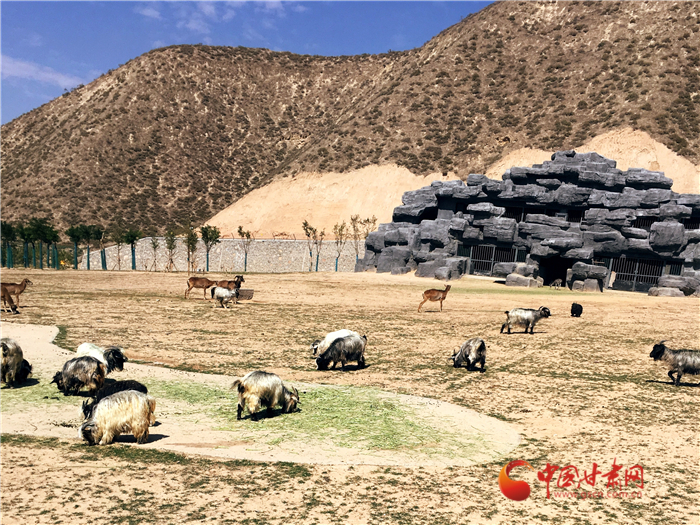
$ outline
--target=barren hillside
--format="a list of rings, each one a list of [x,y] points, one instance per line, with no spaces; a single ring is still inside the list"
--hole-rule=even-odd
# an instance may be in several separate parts
[[[693,2],[505,2],[493,4],[441,33],[421,47],[410,51],[348,57],[302,56],[265,50],[184,45],[154,50],[2,127],[3,219],[15,220],[45,214],[62,226],[77,222],[108,224],[120,217],[141,227],[205,220],[273,179],[304,172],[347,173],[368,166],[400,165],[417,175],[451,172],[462,178],[471,172],[483,172],[514,151],[525,148],[549,151],[574,148],[608,132],[627,127],[639,130],[695,165],[700,161],[700,4]]]

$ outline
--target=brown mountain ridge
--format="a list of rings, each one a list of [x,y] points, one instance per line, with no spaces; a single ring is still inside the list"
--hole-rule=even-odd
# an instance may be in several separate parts
[[[471,172],[484,172],[511,151],[525,147],[547,150],[569,149],[609,130],[628,126],[642,131],[697,165],[700,160],[700,4],[693,2],[502,2],[493,4],[440,33],[419,49],[385,54],[335,57],[306,56],[256,49],[182,45],[156,49],[2,126],[2,197],[3,221],[46,215],[61,227],[80,222],[108,225],[118,219],[146,228],[208,219],[254,189],[275,179],[306,171],[344,173],[371,165],[398,164],[418,175],[449,171],[464,179]]]

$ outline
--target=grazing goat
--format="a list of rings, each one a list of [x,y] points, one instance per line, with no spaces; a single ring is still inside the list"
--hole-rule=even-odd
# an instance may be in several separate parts
[[[8,387],[13,388],[17,384],[24,382],[28,376],[23,370],[24,362],[29,368],[29,376],[31,373],[31,365],[24,360],[22,350],[16,341],[10,338],[1,338],[0,345],[2,353],[1,362],[0,378]]]
[[[83,402],[82,409],[84,419],[89,419],[91,416],[94,409],[102,399],[118,392],[132,390],[147,394],[148,390],[146,386],[139,382],[134,380],[126,380],[124,381],[119,381],[103,386],[95,395],[94,399],[91,401],[86,400]]]
[[[79,431],[79,436],[88,442],[91,446],[96,444],[105,445],[112,443],[116,437],[125,432],[131,432],[136,439],[138,444],[146,443],[149,436],[149,428],[155,408],[155,399],[144,393],[132,390],[128,390],[115,393],[102,399],[93,410],[89,419],[81,424]]]
[[[696,350],[674,350],[670,349],[665,346],[665,341],[662,341],[653,347],[650,357],[656,360],[664,360],[670,369],[668,375],[676,386],[680,386],[680,379],[684,374],[695,375],[700,375],[700,351]],[[677,373],[674,379],[674,373]]]
[[[242,287],[242,283],[246,281],[242,275],[238,275],[232,280],[220,280],[215,283],[217,287],[226,288],[230,290],[238,290]],[[214,297],[214,289],[211,290],[212,300]]]
[[[323,340],[316,340],[311,344],[311,348],[313,352],[313,355],[321,354],[327,350],[328,348],[336,339],[352,335],[356,335],[359,337],[358,333],[347,329],[342,329],[337,331],[329,333],[325,336]]]
[[[19,284],[13,283],[0,283],[0,285],[6,289],[8,293],[15,296],[15,302],[17,307],[19,307],[19,295],[25,291],[27,285],[34,285],[29,279],[25,278]]]
[[[480,372],[485,372],[486,345],[483,339],[479,338],[472,338],[463,343],[461,347],[454,350],[452,357],[454,367],[457,368],[466,363],[467,370],[471,371],[476,370],[476,364],[478,361],[481,365]]]
[[[559,290],[562,285],[562,279],[554,279],[549,285],[550,288],[554,287],[557,290]]]
[[[8,308],[14,314],[19,314],[17,307],[14,302],[11,295],[7,289],[3,284],[0,288],[0,294],[2,299],[3,307],[3,311],[7,312]]]
[[[419,304],[418,311],[419,313],[422,306],[426,301],[430,301],[434,302],[439,301],[440,303],[440,311],[442,311],[443,302],[452,286],[447,284],[444,290],[433,289],[427,290],[423,292],[423,301]]]
[[[583,309],[581,305],[577,303],[573,303],[571,307],[571,316],[576,317],[580,317],[582,313]]]
[[[224,308],[228,308],[226,305],[232,302],[237,305],[239,290],[237,289],[230,290],[226,288],[218,286],[212,289],[212,298],[218,302],[220,307]]]
[[[339,338],[332,342],[328,349],[316,358],[317,370],[327,370],[330,363],[333,363],[332,369],[335,369],[337,363],[341,362],[341,369],[345,371],[345,365],[347,361],[357,361],[358,368],[365,368],[365,362],[364,353],[367,341],[366,335],[361,336],[354,334],[346,337]]]
[[[190,291],[194,288],[199,288],[203,289],[204,293],[204,298],[206,301],[206,293],[207,289],[217,284],[215,281],[212,281],[207,278],[197,277],[190,277],[187,282],[188,287],[185,293],[185,298],[188,298]]]
[[[65,363],[62,370],[55,374],[51,383],[56,383],[59,390],[65,395],[77,395],[79,391],[82,387],[86,387],[90,396],[93,397],[98,390],[103,386],[106,374],[106,366],[98,360],[92,357],[87,356],[72,359]]]
[[[93,357],[106,366],[106,374],[110,374],[114,370],[119,371],[123,371],[124,363],[129,360],[123,353],[123,348],[116,346],[109,346],[104,348],[92,343],[83,343],[76,349],[76,357],[86,356]]]
[[[265,406],[267,415],[271,417],[274,406],[281,405],[284,413],[291,413],[296,411],[299,400],[299,395],[297,389],[288,390],[277,375],[262,371],[254,371],[247,374],[241,379],[236,379],[230,388],[238,390],[238,400],[237,419],[240,420],[247,404],[253,420],[259,419],[258,412],[261,406]]]
[[[533,334],[534,326],[540,319],[550,317],[551,313],[549,309],[543,306],[536,310],[532,309],[516,308],[505,312],[507,316],[507,321],[501,326],[501,334],[507,325],[508,329],[508,334],[510,334],[512,325],[520,325],[525,326],[525,333],[527,333],[529,328],[531,334]]]

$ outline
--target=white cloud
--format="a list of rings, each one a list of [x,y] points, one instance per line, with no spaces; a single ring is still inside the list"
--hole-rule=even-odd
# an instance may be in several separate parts
[[[210,34],[210,28],[206,21],[200,16],[191,16],[186,19],[181,21],[177,23],[177,28],[185,28],[191,31],[204,34]]]
[[[159,11],[155,8],[151,6],[145,7],[147,6],[139,6],[134,9],[135,12],[144,16],[155,19],[161,19],[161,15]]]
[[[1,68],[2,78],[18,78],[38,81],[58,86],[65,89],[71,88],[83,82],[82,79],[72,75],[67,75],[56,71],[52,68],[31,62],[14,59],[8,56],[2,55],[2,66]]]
[[[216,5],[212,2],[197,2],[197,6],[200,12],[206,16],[210,18],[216,18]]]
[[[40,34],[34,33],[29,33],[23,41],[27,45],[31,47],[43,47],[43,39]]]

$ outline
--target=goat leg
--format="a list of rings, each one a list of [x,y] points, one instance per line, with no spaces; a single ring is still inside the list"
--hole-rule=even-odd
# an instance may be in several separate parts
[[[241,420],[242,419],[242,415],[244,408],[239,402],[237,409],[237,420]]]
[[[678,371],[676,375],[675,386],[680,386],[680,380],[683,374],[681,371]]]

